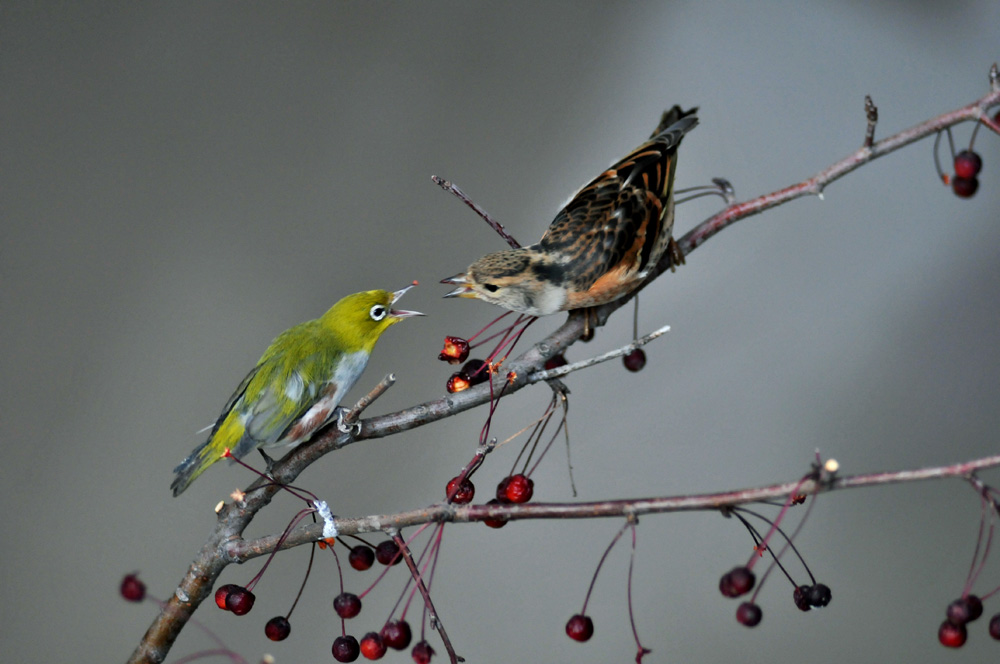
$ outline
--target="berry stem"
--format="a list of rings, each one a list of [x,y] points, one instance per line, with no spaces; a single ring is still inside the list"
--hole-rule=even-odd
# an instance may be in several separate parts
[[[643,646],[638,635],[634,617],[633,603],[632,598],[632,584],[637,535],[635,526],[636,521],[630,517],[628,525],[631,530],[632,539],[630,557],[627,578],[627,599],[629,619],[632,632],[636,643],[637,648],[636,663],[640,664],[643,656],[652,651]]]
[[[589,601],[598,575],[611,550],[619,540],[632,521],[627,521],[617,533],[612,540],[604,552],[592,577],[580,614],[586,616],[586,608]]]

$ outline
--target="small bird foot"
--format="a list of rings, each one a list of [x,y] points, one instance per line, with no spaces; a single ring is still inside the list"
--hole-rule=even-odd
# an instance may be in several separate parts
[[[354,436],[360,434],[362,426],[360,422],[347,422],[346,417],[348,410],[342,407],[337,407],[336,411],[337,423],[337,427],[340,432]]]
[[[275,464],[275,460],[268,455],[262,448],[257,448],[259,453],[263,458],[265,465],[265,469],[264,473],[271,479],[274,480],[273,473],[273,468]]]
[[[584,329],[583,333],[580,337],[582,341],[587,342],[591,341],[595,335],[595,325],[592,325],[591,320],[593,318],[596,324],[596,310],[592,307],[588,307],[583,310],[582,314],[584,319]]]

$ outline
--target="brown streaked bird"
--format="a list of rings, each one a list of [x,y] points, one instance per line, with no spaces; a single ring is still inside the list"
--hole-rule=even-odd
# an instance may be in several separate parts
[[[557,215],[538,243],[529,246],[487,254],[470,265],[466,270],[441,282],[459,286],[443,297],[475,298],[521,313],[537,316],[601,305],[625,296],[639,286],[671,245],[674,216],[674,177],[677,160],[677,149],[684,135],[697,125],[696,108],[684,111],[677,105],[663,114],[659,125],[650,138],[581,189]]]

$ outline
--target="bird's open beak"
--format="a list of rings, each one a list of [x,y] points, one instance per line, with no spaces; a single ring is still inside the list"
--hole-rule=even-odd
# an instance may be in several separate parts
[[[442,279],[440,283],[447,284],[458,285],[459,287],[449,292],[442,297],[446,298],[456,297],[471,298],[477,298],[476,293],[467,285],[468,281],[464,273],[460,273],[450,277]]]
[[[390,315],[395,318],[402,318],[420,316],[426,315],[418,311],[398,310],[390,309]],[[393,296],[390,304],[394,304],[409,290],[416,285],[416,281],[413,284],[397,291],[393,292]]]

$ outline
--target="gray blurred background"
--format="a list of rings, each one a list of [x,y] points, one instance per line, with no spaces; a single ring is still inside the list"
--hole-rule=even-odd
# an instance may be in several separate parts
[[[346,292],[422,282],[405,303],[430,315],[389,331],[354,396],[392,370],[400,381],[370,412],[382,413],[442,395],[450,368],[436,360],[444,334],[470,335],[495,314],[483,303],[441,300],[439,280],[503,244],[476,216],[429,182],[432,173],[453,179],[524,242],[535,241],[570,194],[645,137],[669,104],[700,105],[701,124],[683,143],[678,187],[727,176],[744,199],[800,181],[859,147],[864,132],[863,95],[871,93],[880,110],[879,138],[985,94],[988,66],[1000,56],[1000,3],[896,2],[674,3],[349,3],[240,5],[189,3],[4,3],[0,6],[2,403],[2,647],[6,661],[123,661],[149,626],[155,607],[125,603],[116,593],[123,574],[138,569],[154,595],[168,596],[214,524],[213,504],[252,478],[238,468],[216,465],[177,500],[168,492],[172,467],[197,444],[232,390],[277,332],[319,314]],[[985,164],[977,197],[960,201],[936,181],[929,139],[877,162],[828,187],[825,199],[800,200],[727,229],[642,295],[641,332],[670,323],[674,330],[648,348],[648,368],[633,376],[615,361],[570,378],[574,474],[581,500],[715,491],[791,480],[805,471],[817,447],[851,473],[955,462],[997,452],[1000,316],[999,141],[984,130],[976,144]],[[800,615],[783,580],[774,577],[760,594],[765,620],[753,631],[735,624],[735,603],[718,595],[717,578],[750,554],[750,540],[737,524],[710,513],[643,517],[633,588],[637,626],[652,661],[985,662],[999,651],[980,621],[962,652],[945,652],[935,637],[946,604],[961,593],[979,525],[979,501],[964,484],[948,481],[822,496],[797,544],[834,596],[828,609]],[[565,638],[563,624],[579,609],[596,562],[621,522],[607,520],[448,527],[433,594],[456,646],[469,661],[631,661],[635,655],[624,602],[628,551],[624,543],[609,556],[590,603],[597,634],[584,646]],[[440,501],[445,483],[472,454],[484,410],[415,431],[349,448],[320,460],[300,479],[344,516],[391,512]],[[336,572],[328,553],[320,558],[283,644],[265,640],[263,623],[288,610],[309,556],[305,547],[280,556],[258,587],[255,612],[241,619],[207,606],[196,615],[251,662],[270,651],[281,662],[330,661]],[[381,626],[406,578],[402,568],[366,599],[366,611],[349,627],[358,635]],[[564,450],[558,445],[535,474],[537,500],[571,500]],[[549,396],[544,386],[520,393],[500,414],[494,433],[507,436],[540,412]],[[569,355],[575,360],[621,345],[632,335],[630,309]],[[283,497],[250,527],[251,537],[279,530],[300,505]],[[483,497],[514,461],[508,446],[476,476]],[[720,207],[715,199],[683,205],[676,226],[682,233]],[[203,633],[187,628],[170,659],[213,646]],[[221,582],[247,583],[257,562],[226,570]],[[1000,566],[993,559],[976,590],[984,593],[1000,582]],[[348,588],[360,592],[375,575],[349,572]],[[561,323],[560,315],[531,328],[535,340]]]

